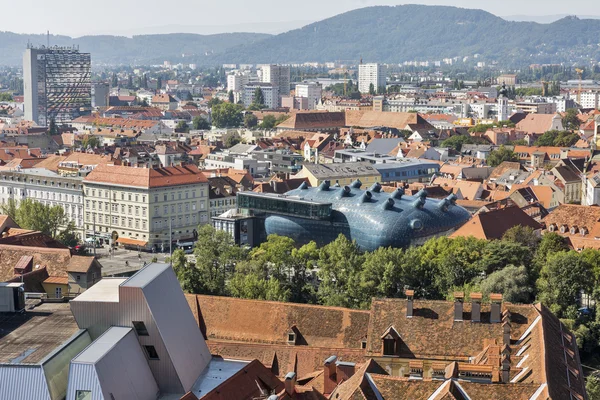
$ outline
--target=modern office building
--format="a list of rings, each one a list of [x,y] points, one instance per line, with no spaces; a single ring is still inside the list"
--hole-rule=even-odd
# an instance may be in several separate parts
[[[260,83],[250,83],[244,86],[243,95],[242,99],[245,107],[248,107],[255,102],[256,91],[259,87],[262,92],[264,100],[264,106],[269,109],[273,109],[279,107],[280,103],[279,96],[279,86],[269,83]]]
[[[322,88],[320,84],[316,83],[307,83],[305,84],[297,84],[295,90],[296,97],[304,98],[308,98],[308,109],[311,110],[315,109],[316,104],[321,100],[322,92]]]
[[[372,84],[376,93],[380,87],[386,87],[386,76],[387,70],[385,66],[381,64],[373,63],[366,64],[359,64],[359,76],[358,80],[359,90],[362,93],[369,93]]]
[[[265,65],[261,67],[262,75],[262,82],[271,84],[278,87],[278,95],[284,96],[288,96],[290,93],[290,66],[274,65]]]
[[[53,119],[57,124],[69,122],[90,110],[92,105],[91,86],[91,55],[87,53],[80,53],[77,47],[38,47],[28,46],[23,58],[24,96],[25,100],[25,119],[33,121],[42,126],[48,126]]]
[[[91,87],[92,104],[90,105],[94,108],[99,107],[108,107],[109,103],[110,85],[104,82],[95,82]]]
[[[93,235],[115,240],[120,244],[136,248],[148,249],[153,247],[159,250],[163,245],[166,250],[171,242],[195,240],[198,225],[208,223],[208,179],[193,165],[174,166],[163,168],[141,168],[108,165],[96,167],[84,180],[85,212],[85,229],[88,236]]]
[[[290,237],[299,245],[314,241],[321,246],[328,244],[342,234],[351,240],[355,240],[361,249],[369,252],[382,247],[405,247],[422,244],[433,237],[449,235],[469,220],[471,216],[467,210],[455,204],[456,197],[451,195],[442,200],[427,199],[427,193],[423,190],[415,196],[405,196],[403,189],[397,189],[392,193],[383,192],[381,185],[375,183],[367,190],[360,189],[362,183],[358,180],[348,186],[330,186],[329,181],[325,181],[319,187],[310,188],[305,183],[284,195],[276,195],[251,192],[237,192],[237,209],[244,215],[246,234],[251,226],[251,240],[248,244],[252,246],[257,245],[269,235],[274,234]],[[228,218],[233,222],[222,221],[227,228],[236,227],[235,218]],[[251,223],[246,222],[249,216],[254,217]],[[221,221],[213,221],[216,228]],[[234,237],[241,236],[233,231]]]

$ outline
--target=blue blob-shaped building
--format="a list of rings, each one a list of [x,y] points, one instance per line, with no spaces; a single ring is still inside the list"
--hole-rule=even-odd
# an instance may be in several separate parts
[[[305,184],[283,195],[268,195],[245,192],[238,192],[238,208],[251,210],[254,215],[262,216],[266,234],[276,234],[292,238],[299,244],[305,244],[313,240],[320,245],[324,245],[336,239],[340,233],[357,242],[361,249],[371,251],[381,247],[407,247],[411,245],[418,245],[433,237],[450,234],[470,219],[471,215],[467,210],[455,204],[456,197],[451,195],[441,200],[428,199],[426,191],[421,191],[414,196],[405,196],[403,189],[397,189],[391,193],[383,192],[378,182],[366,190],[361,189],[361,182],[357,180],[349,186],[332,186],[326,181],[316,188],[310,188]]]

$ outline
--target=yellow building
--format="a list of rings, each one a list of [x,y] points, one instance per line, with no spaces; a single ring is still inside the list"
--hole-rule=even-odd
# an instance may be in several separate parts
[[[349,185],[358,178],[365,186],[369,186],[376,182],[381,182],[381,175],[377,169],[369,162],[354,162],[352,163],[313,164],[304,164],[302,170],[293,178],[307,178],[312,186],[316,187],[325,181],[330,181],[331,185],[339,184],[341,186]]]
[[[43,288],[46,293],[48,298],[53,299],[61,299],[68,294],[69,290],[68,277],[54,277],[52,276],[45,279],[42,283]]]

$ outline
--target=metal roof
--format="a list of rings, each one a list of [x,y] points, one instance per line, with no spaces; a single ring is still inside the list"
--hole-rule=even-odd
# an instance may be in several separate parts
[[[128,333],[132,331],[132,328],[124,327],[111,327],[97,339],[72,360],[74,362],[94,364],[100,360],[125,337]]]
[[[171,268],[169,264],[163,263],[153,263],[148,265],[141,269],[128,279],[124,282],[123,282],[121,286],[126,287],[136,287],[143,288],[161,274],[167,269]]]
[[[102,302],[119,302],[119,286],[127,280],[124,278],[104,278],[70,302],[80,302],[78,301],[87,302],[93,301]]]
[[[217,358],[213,358],[208,365],[200,375],[194,384],[191,391],[200,399],[239,371],[249,363],[245,361],[236,361]]]

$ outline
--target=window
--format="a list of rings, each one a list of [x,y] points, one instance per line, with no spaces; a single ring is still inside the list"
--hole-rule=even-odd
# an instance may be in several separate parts
[[[149,336],[147,329],[144,322],[140,321],[132,321],[133,326],[139,336]]]
[[[55,298],[60,299],[62,298],[62,288],[60,287],[56,287],[55,292]]]
[[[361,349],[366,349],[367,345],[367,341],[366,340],[362,340],[364,341],[361,341]]]
[[[295,343],[296,339],[295,341],[296,336],[294,332],[290,332],[289,334],[288,332],[288,343],[296,344]]]
[[[76,275],[76,280],[79,281],[80,281],[80,277],[81,279],[80,275]]]
[[[92,392],[88,390],[77,390],[75,396],[75,400],[92,400]]]
[[[146,345],[144,347],[148,357],[151,360],[159,360],[159,358],[154,346]]]
[[[384,338],[383,343],[384,347],[383,352],[384,355],[396,355],[396,340],[390,335],[388,335]]]

